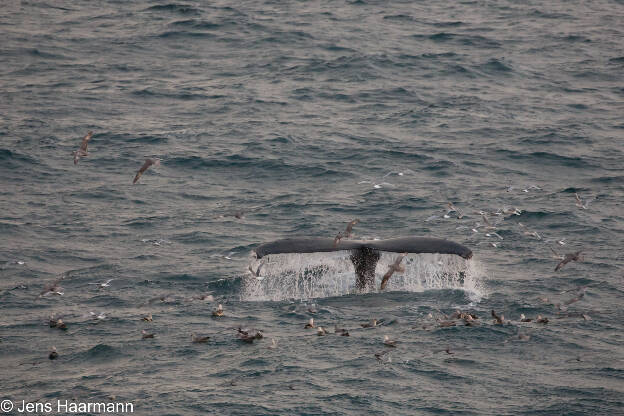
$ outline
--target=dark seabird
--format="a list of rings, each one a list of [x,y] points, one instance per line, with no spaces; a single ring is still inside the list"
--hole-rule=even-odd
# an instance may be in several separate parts
[[[80,157],[84,157],[88,156],[88,143],[91,138],[94,132],[90,131],[89,131],[86,136],[85,135],[78,150],[73,152],[74,158],[74,164],[78,164],[77,163]]]
[[[151,313],[150,313],[147,315],[142,317],[141,319],[142,321],[151,322],[153,321],[153,318]]]
[[[359,219],[355,219],[351,221],[350,221],[347,226],[344,233],[344,238],[351,238],[352,236],[352,232],[353,226],[357,224],[359,221]]]
[[[137,173],[133,181],[133,185],[134,184],[138,181],[141,176],[149,167],[153,165],[156,166],[160,164],[160,160],[156,159],[149,159],[148,157],[144,163]]]
[[[349,331],[343,328],[338,328],[337,324],[336,326],[335,324],[335,334],[339,334],[341,336],[350,336]]]
[[[526,318],[524,314],[521,314],[520,319],[521,317],[520,321],[523,322],[530,322],[533,320],[530,318]]]
[[[408,253],[403,253],[398,256],[393,264],[389,266],[389,269],[383,277],[380,286],[380,290],[384,290],[390,277],[396,272],[405,272],[405,267],[400,264],[402,260]]]
[[[376,327],[377,325],[377,320],[375,319],[373,319],[368,323],[361,324],[361,327],[366,328]]]
[[[498,316],[494,310],[491,310],[491,314],[494,319],[495,319],[494,323],[497,324],[504,324],[504,316],[502,315]]]
[[[198,336],[194,333],[191,334],[192,342],[195,343],[206,343],[211,338],[208,336]]]
[[[49,354],[48,358],[51,360],[57,359],[58,355],[56,347],[53,346],[50,351]]]
[[[342,232],[339,232],[334,239],[333,246],[335,248],[336,248],[341,239],[344,238],[344,234],[343,236]]]
[[[212,295],[208,294],[203,294],[201,295],[200,295],[195,299],[199,300],[211,302],[214,301],[214,297]]]
[[[572,261],[579,261],[583,260],[581,255],[582,251],[576,251],[578,252],[571,253],[567,253],[561,262],[555,267],[555,271],[557,271],[564,267],[563,266]]]
[[[212,312],[212,316],[216,317],[220,317],[224,316],[224,312],[223,308],[221,304],[219,304],[217,309]]]
[[[261,331],[257,330],[251,330],[243,329],[241,327],[237,328],[238,333],[238,337],[241,341],[249,343],[253,343],[254,340],[263,338],[263,335]]]
[[[56,322],[56,323],[55,327],[62,330],[67,330],[67,325],[61,320],[63,319],[58,319]]]
[[[584,292],[580,292],[576,297],[572,298],[565,302],[564,301],[564,305],[568,306],[569,305],[578,301],[579,301],[584,298],[585,294]]]
[[[536,319],[536,322],[539,323],[547,324],[549,322],[548,318],[542,317],[540,316],[542,315],[538,315]]]
[[[142,335],[142,339],[154,338],[154,334],[153,333],[149,333],[144,330],[141,331]]]
[[[51,328],[55,328],[57,325],[58,319],[55,318],[54,315],[50,315],[49,322],[50,329]]]
[[[63,289],[59,284],[64,278],[64,276],[63,276],[45,286],[44,290],[41,292],[39,296],[42,297],[46,296],[49,294],[53,294],[62,295],[64,294]]]

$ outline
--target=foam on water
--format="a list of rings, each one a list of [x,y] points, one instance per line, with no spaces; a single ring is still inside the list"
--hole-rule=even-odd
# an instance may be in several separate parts
[[[278,254],[266,256],[259,260],[252,261],[251,267],[254,271],[260,269],[260,277],[245,277],[240,299],[248,301],[278,301],[286,299],[304,299],[340,296],[355,293],[366,293],[357,290],[355,286],[356,277],[349,251],[337,251],[328,253],[300,253]],[[456,255],[436,254],[410,254],[402,261],[406,272],[394,274],[389,281],[386,291],[420,292],[431,289],[456,289],[466,291],[472,301],[478,301],[485,295],[483,282],[485,274],[482,264],[474,259],[466,260]],[[375,287],[378,288],[389,265],[394,262],[397,254],[382,252],[375,272]]]

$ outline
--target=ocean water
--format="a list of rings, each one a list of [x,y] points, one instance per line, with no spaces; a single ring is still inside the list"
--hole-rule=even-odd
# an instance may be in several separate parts
[[[334,415],[609,415],[624,414],[624,256],[624,3],[620,1],[297,1],[101,1],[13,0],[0,10],[0,347],[0,402],[132,402],[135,414]],[[355,237],[365,239],[431,235],[462,243],[475,253],[470,262],[443,255],[409,255],[405,273],[393,276],[386,292],[357,293],[347,252],[274,256],[258,280],[247,272],[260,264],[250,253],[258,244],[288,237],[333,237],[356,217]],[[478,326],[441,327],[437,323],[458,309],[478,315]],[[321,336],[303,327],[310,317],[332,332],[335,324],[349,329],[351,337]],[[551,248],[561,254],[584,250],[584,259],[555,271]],[[263,330],[264,338],[248,345],[236,339],[238,326]],[[94,131],[88,155],[74,165],[72,155],[89,129]],[[132,179],[147,156],[162,159],[133,186]],[[62,276],[63,295],[38,296],[47,284]],[[376,270],[379,279],[396,255],[384,253]],[[548,324],[519,323],[520,315],[548,317]],[[48,327],[50,314],[64,319],[68,331]],[[486,211],[500,238],[484,229],[480,211]],[[192,332],[212,337],[207,344],[191,344]],[[444,217],[450,201],[465,215]],[[494,326],[492,308],[511,322]],[[491,215],[504,208],[518,208],[519,215]],[[559,307],[576,296],[576,287],[585,287],[581,300]],[[396,348],[383,346],[384,334],[398,341]],[[211,317],[218,303],[224,306],[225,317]],[[360,326],[373,318],[382,323],[373,329]],[[57,360],[47,359],[52,345],[59,351]],[[107,288],[91,285],[113,279]],[[142,329],[156,335],[142,340]],[[153,322],[140,320],[151,312]],[[575,192],[585,207],[576,206]]]

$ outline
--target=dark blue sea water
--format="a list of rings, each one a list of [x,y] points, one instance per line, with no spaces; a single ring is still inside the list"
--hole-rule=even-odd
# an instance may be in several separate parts
[[[620,1],[240,1],[10,1],[0,10],[0,400],[27,401],[132,402],[136,414],[533,415],[624,415],[624,256],[624,4]],[[271,261],[260,281],[246,271],[259,263],[249,255],[258,244],[286,237],[333,237],[356,217],[356,239],[433,236],[459,241],[475,253],[470,262],[438,255],[409,255],[406,273],[394,276],[386,292],[357,293],[347,252],[322,255],[286,255]],[[439,322],[458,308],[479,315],[478,326],[439,327]],[[349,329],[351,337],[321,336],[303,327],[310,317],[332,332],[335,324]],[[561,254],[584,250],[584,261],[570,263],[557,272],[551,248]],[[236,339],[238,325],[263,330],[264,338],[249,345]],[[89,129],[94,131],[88,155],[74,165],[72,155]],[[160,157],[162,165],[148,169],[135,186],[131,181],[146,157]],[[38,296],[47,284],[62,276],[63,295]],[[47,326],[52,313],[67,323],[67,332]],[[376,271],[379,279],[396,255],[384,254]],[[520,323],[520,315],[548,317],[548,324]],[[190,343],[192,332],[212,337],[207,345]],[[480,211],[485,211],[500,238],[484,228]],[[506,325],[493,325],[490,310],[505,315]],[[444,217],[450,201],[465,215]],[[396,348],[384,347],[383,335],[399,341]],[[221,302],[226,316],[213,319],[212,312]],[[377,328],[361,329],[372,318],[383,322]],[[565,306],[584,285],[583,298]],[[47,359],[50,347],[57,347],[58,360]],[[155,334],[155,338],[142,340],[142,329]],[[89,284],[113,279],[108,288]],[[520,215],[492,213],[515,208]],[[140,321],[149,312],[154,322]]]

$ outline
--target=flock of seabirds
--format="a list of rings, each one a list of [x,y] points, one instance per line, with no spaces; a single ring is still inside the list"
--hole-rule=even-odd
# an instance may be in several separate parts
[[[457,310],[449,315],[441,314],[435,317],[430,312],[427,316],[429,322],[422,326],[423,330],[438,327],[451,327],[459,325],[476,326],[487,320],[472,313]],[[477,211],[483,221],[475,224],[472,233],[478,233],[481,228],[487,237],[504,238],[496,232],[497,224],[490,221],[487,216],[498,216],[503,218],[507,215],[520,215],[521,211],[515,208],[505,208],[494,212]],[[541,302],[554,305],[560,316],[575,317],[570,314],[564,315],[570,305],[583,299],[588,286],[584,286],[561,292],[561,294],[576,291],[575,296],[560,303],[552,303],[548,298],[540,297]],[[549,319],[540,315],[534,318],[528,318],[522,313],[518,320],[507,320],[504,316],[492,310],[490,314],[494,325],[516,325],[520,322],[544,325],[549,324]],[[551,247],[553,258],[559,261],[554,269],[556,273],[569,263],[583,260],[582,250],[562,255]],[[251,343],[264,337],[262,330],[244,328],[240,326],[231,328],[236,331],[236,338],[245,343]],[[401,260],[409,253],[400,253],[381,279],[380,290],[384,290],[392,274],[406,272]],[[349,331],[379,327],[385,324],[383,320],[372,319],[356,328],[348,329],[334,326],[334,334],[340,336],[351,336]],[[74,164],[77,164],[80,158],[89,156],[88,145],[94,133],[90,130],[82,141],[79,149],[73,152]],[[54,295],[62,296],[64,292],[60,284],[65,275],[45,286],[39,297]],[[350,239],[353,235],[353,228],[360,220],[356,219],[348,223],[345,230],[334,237],[334,248],[338,247],[342,239]],[[398,341],[384,334],[382,344],[388,348],[374,354],[377,360],[382,361],[387,353],[393,348],[397,347]],[[147,158],[132,180],[134,185],[148,168],[159,165],[160,160]],[[313,317],[302,327],[307,330],[315,330],[318,336],[324,336],[332,333],[324,327],[317,325]],[[68,329],[67,323],[57,316],[51,314],[48,326],[64,331]],[[463,212],[449,201],[443,218],[451,218],[451,213],[459,219],[464,217]],[[538,232],[529,229],[521,223],[518,224],[523,234],[541,240],[541,236]],[[190,339],[192,343],[207,343],[211,336],[204,336],[192,333]],[[223,307],[220,303],[212,313],[213,318],[217,319],[227,316]],[[583,201],[579,195],[575,193],[575,205],[580,209],[587,209],[590,201]],[[514,339],[527,342],[531,337],[519,329]],[[115,278],[99,283],[91,283],[101,290],[106,289]],[[192,299],[212,302],[214,299],[212,295],[204,294]],[[51,361],[58,358],[59,354],[56,348],[51,347],[48,357]],[[106,320],[106,314],[89,312],[92,318],[98,320]],[[141,339],[151,339],[155,337],[154,333],[142,330]],[[153,317],[150,312],[139,319],[144,322],[153,322]],[[249,266],[251,276],[260,277],[260,266],[255,271]],[[168,298],[164,295],[147,302],[150,304],[154,301],[166,302]],[[230,215],[240,219],[244,216],[244,211],[238,211]],[[273,337],[268,348],[277,349],[277,340]],[[592,319],[585,313],[575,315],[585,320]],[[436,352],[454,354],[450,347]],[[376,188],[382,187],[385,183],[376,183],[369,181],[362,181],[368,183],[373,183]],[[307,313],[314,314],[318,311],[313,307],[308,307]],[[527,192],[531,189],[541,189],[534,185],[522,191]],[[494,249],[499,246],[497,242],[489,242]],[[561,240],[557,244],[565,245],[565,241]],[[439,217],[431,216],[428,221]],[[511,191],[513,187],[509,186],[507,192]],[[402,177],[404,173],[396,173]]]

